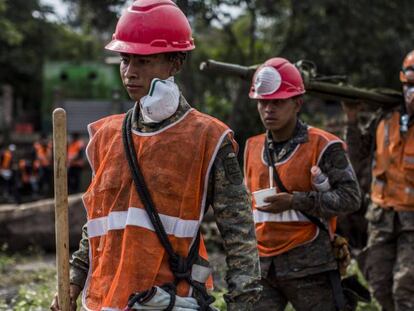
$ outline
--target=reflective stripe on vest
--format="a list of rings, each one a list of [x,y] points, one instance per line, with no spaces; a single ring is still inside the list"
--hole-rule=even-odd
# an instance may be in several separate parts
[[[111,212],[108,216],[95,219],[88,221],[88,235],[90,238],[100,236],[107,234],[107,231],[125,229],[127,225],[140,227],[155,231],[153,226],[145,210],[141,208],[130,207],[127,211]],[[199,221],[195,220],[186,220],[166,215],[159,214],[162,223],[167,234],[179,237],[194,238],[197,232],[199,225]]]
[[[257,210],[253,199],[252,206],[254,218],[256,225],[256,233],[258,244],[259,253],[261,257],[276,256],[313,240],[319,232],[316,226],[300,212],[295,210],[291,210],[280,213],[268,213]],[[313,165],[318,165],[325,151],[330,145],[338,143],[345,145],[340,139],[329,133],[316,128],[308,127],[309,141],[298,145],[288,158],[276,164],[276,168],[281,179],[289,192],[297,191],[302,192],[307,192],[312,191],[311,177],[310,170]],[[251,138],[246,142],[245,157],[245,182],[248,189],[252,192],[269,187],[270,181],[269,169],[264,159],[264,151],[265,133]],[[333,231],[336,224],[336,217],[330,221],[330,231]]]
[[[122,145],[121,128],[124,115],[118,115],[99,120],[88,127],[91,139],[85,151],[94,173],[93,180],[83,198],[88,217],[88,231],[90,247],[90,263],[88,277],[83,294],[83,306],[88,310],[112,309],[116,310],[124,308],[131,293],[143,291],[155,285],[161,285],[174,280],[168,261],[168,255],[159,241],[151,223],[132,182]],[[220,121],[192,109],[176,122],[160,131],[153,133],[134,132],[133,138],[138,160],[146,183],[175,252],[182,256],[186,256],[197,234],[204,212],[210,171],[217,153],[225,137],[229,137],[236,146],[230,130]],[[177,289],[180,296],[186,296],[191,292],[187,282],[180,282]],[[208,256],[201,238],[199,254],[204,258]],[[195,275],[201,273],[193,271]]]
[[[274,222],[299,222],[297,221],[309,222],[309,219],[304,216],[303,214],[298,211],[292,210],[285,211],[277,214],[259,211],[260,210],[255,209],[253,212],[254,219],[255,223]]]
[[[382,119],[378,125],[376,133],[376,147],[375,158],[373,162],[373,176],[371,188],[371,197],[372,201],[383,207],[392,207],[396,210],[403,211],[414,211],[414,177],[414,126],[410,126],[407,133],[402,137],[400,133],[400,113],[396,111],[389,116]]]

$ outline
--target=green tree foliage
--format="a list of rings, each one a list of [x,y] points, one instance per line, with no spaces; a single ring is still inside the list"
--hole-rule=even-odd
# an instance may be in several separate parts
[[[23,38],[23,36],[22,35],[11,21],[7,19],[5,15],[7,7],[6,4],[6,0],[0,0],[0,27],[2,30],[0,33],[0,38],[1,42],[8,44],[12,46],[20,44]]]
[[[42,71],[44,62],[48,59],[61,60],[78,60],[88,58],[97,58],[101,54],[101,50],[96,41],[90,36],[75,32],[65,25],[49,21],[46,17],[53,13],[50,7],[40,5],[39,0],[0,0],[0,26],[2,30],[0,34],[0,77],[0,84],[10,84],[14,90],[15,101],[20,104],[27,114],[21,117],[35,122],[40,119],[40,103],[42,99]]]
[[[67,17],[67,21],[70,26],[76,29],[80,29],[83,33],[88,34],[92,33],[99,38],[107,39],[108,35],[111,35],[114,29],[121,10],[127,1],[122,0],[62,0],[70,6],[70,11]]]
[[[320,71],[327,74],[344,74],[349,76],[349,81],[354,84],[369,87],[385,86],[399,88],[398,74],[402,60],[406,53],[414,48],[414,21],[412,17],[414,13],[414,8],[411,0],[384,1],[349,1],[345,0],[331,1],[325,0],[311,1],[295,1],[291,0],[289,9],[288,34],[280,50],[281,54],[294,60],[304,58],[310,59],[317,63]],[[272,31],[277,35],[277,29],[273,26]]]
[[[258,64],[271,57],[282,56],[294,61],[301,59],[310,59],[317,64],[319,72],[326,74],[346,74],[349,78],[349,82],[358,86],[375,87],[385,86],[399,89],[398,73],[403,56],[413,48],[414,36],[414,7],[410,0],[385,1],[387,0],[353,2],[346,0],[331,1],[325,0],[304,1],[294,0],[175,0],[181,9],[186,13],[192,26],[197,49],[189,54],[187,65],[178,78],[184,93],[191,103],[200,109],[212,113],[231,125],[241,141],[252,134],[262,130],[256,109],[256,105],[247,98],[249,83],[232,77],[206,75],[198,70],[200,62],[209,58],[245,65]],[[40,75],[44,59],[63,60],[102,60],[105,54],[103,47],[113,33],[117,19],[122,9],[133,1],[119,0],[63,0],[71,7],[63,23],[50,22],[47,17],[51,9],[39,4],[39,0],[0,0],[0,25],[3,30],[0,34],[0,64],[2,68],[0,75],[0,83],[11,83],[27,105],[40,102]]]
[[[249,82],[230,77],[220,76],[211,76],[200,73],[198,69],[200,62],[210,58],[245,65],[250,65],[262,62],[269,54],[270,42],[263,40],[263,28],[267,21],[261,19],[260,13],[256,6],[255,1],[203,1],[204,10],[199,11],[200,14],[193,15],[191,18],[197,49],[192,53],[191,60],[182,75],[191,75],[192,85],[188,93],[188,87],[184,87],[185,93],[193,103],[201,109],[219,117],[230,125],[235,131],[238,142],[244,142],[247,137],[261,130],[261,126],[256,107],[248,98]],[[198,1],[194,1],[190,5],[200,5]],[[183,79],[184,86],[187,79]],[[197,11],[189,9],[190,12]],[[237,14],[233,13],[236,9]]]
[[[199,6],[203,3],[203,9],[199,11],[187,8],[190,13],[197,49],[192,53],[191,62],[187,68],[191,73],[191,88],[185,92],[202,109],[214,113],[230,124],[237,134],[240,142],[255,133],[262,130],[255,106],[247,97],[249,84],[236,78],[220,76],[202,76],[197,70],[200,61],[210,58],[245,65],[251,65],[261,63],[270,57],[281,56],[291,60],[308,59],[317,64],[318,72],[329,75],[347,75],[349,83],[362,87],[391,87],[397,89],[401,88],[398,77],[404,55],[414,48],[414,22],[412,18],[414,14],[414,7],[411,0],[385,1],[387,0],[353,2],[346,0],[333,1],[325,0],[306,1],[292,0],[267,0],[217,1],[177,1],[190,6]],[[223,12],[223,7],[236,8],[239,13],[235,15]],[[221,105],[232,105],[224,110]],[[186,79],[182,83],[187,87]]]

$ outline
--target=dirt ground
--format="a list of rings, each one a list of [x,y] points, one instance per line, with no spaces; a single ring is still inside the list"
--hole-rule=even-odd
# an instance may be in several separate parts
[[[54,254],[48,253],[38,249],[32,248],[23,253],[9,253],[4,245],[0,250],[0,311],[39,311],[48,310],[51,301],[56,289],[56,273],[55,258]],[[226,310],[222,296],[226,289],[225,279],[226,267],[225,258],[221,244],[221,240],[215,225],[206,225],[203,229],[210,260],[213,270],[213,275],[215,288],[214,295],[217,299],[215,305],[220,310]],[[376,302],[369,304],[360,304],[357,311],[376,311],[380,310]],[[360,274],[355,263],[349,268],[349,273],[354,274]],[[289,305],[286,311],[294,311]]]

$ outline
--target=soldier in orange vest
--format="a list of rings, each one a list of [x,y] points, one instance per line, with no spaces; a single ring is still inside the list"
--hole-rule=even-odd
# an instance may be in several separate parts
[[[414,107],[414,50],[405,57],[400,74],[400,78],[404,95],[404,101],[400,107],[389,111],[385,111],[370,125],[368,130],[362,132],[358,124],[358,117],[361,105],[344,104],[344,108],[348,119],[347,138],[353,162],[358,162],[362,159],[371,158],[372,166],[371,201],[366,216],[369,223],[368,228],[368,244],[361,257],[364,273],[373,291],[374,295],[384,310],[414,310],[414,268],[413,264],[414,252],[414,130],[413,122]]]
[[[40,192],[44,195],[51,195],[53,191],[52,161],[53,156],[52,141],[48,138],[46,134],[42,134],[39,141],[34,142],[33,147],[33,161],[37,163],[38,168],[39,172],[39,188]]]
[[[0,153],[0,177],[1,195],[7,199],[5,200],[9,200],[15,193],[14,188],[13,190],[14,184],[14,173],[13,169],[14,157],[14,153],[17,147],[13,144],[11,144]]]
[[[82,306],[87,310],[202,310],[212,310],[211,304],[213,300],[206,290],[206,283],[210,274],[205,247],[199,231],[203,216],[209,205],[213,206],[215,218],[223,239],[228,265],[227,281],[229,290],[225,297],[229,310],[251,310],[260,293],[259,260],[249,199],[237,160],[237,146],[231,130],[219,120],[195,110],[187,103],[173,77],[181,68],[187,52],[195,48],[188,20],[175,3],[169,0],[137,0],[120,17],[112,42],[106,48],[121,54],[120,75],[129,96],[137,103],[127,114],[113,115],[88,125],[90,140],[85,151],[93,172],[93,179],[83,198],[88,217],[79,250],[73,255],[71,265],[71,285],[72,311],[76,308],[76,299],[82,289]],[[56,298],[50,309],[59,310]]]
[[[263,292],[259,303],[255,306],[255,310],[284,310],[289,301],[297,311],[305,311],[344,310],[345,301],[340,282],[337,263],[332,248],[337,215],[349,213],[358,209],[360,204],[360,196],[358,184],[352,168],[346,154],[344,142],[332,134],[306,124],[297,117],[301,108],[305,91],[301,75],[295,66],[284,58],[272,58],[259,67],[254,75],[249,96],[257,101],[258,110],[266,132],[248,139],[246,144],[244,160],[245,183],[253,195],[252,205],[261,264]]]
[[[84,142],[80,137],[79,133],[73,133],[70,141],[68,145],[67,158],[68,156],[68,193],[76,193],[80,191],[81,180],[81,176],[85,163],[85,146]]]
[[[33,167],[30,162],[26,159],[19,159],[18,163],[17,178],[16,186],[19,194],[18,198],[21,203],[23,196],[30,196],[31,199],[36,198],[37,193],[36,188],[34,181],[35,177],[33,173]]]

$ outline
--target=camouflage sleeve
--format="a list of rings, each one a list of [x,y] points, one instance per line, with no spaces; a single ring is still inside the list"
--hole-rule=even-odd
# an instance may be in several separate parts
[[[293,209],[305,212],[311,215],[327,219],[340,214],[350,213],[359,209],[361,200],[361,196],[359,186],[355,174],[344,149],[340,143],[329,146],[323,155],[320,164],[321,170],[328,176],[331,189],[325,192],[319,192],[315,191],[307,192],[293,192]]]
[[[363,168],[367,165],[366,160],[371,158],[372,147],[373,141],[373,133],[375,129],[372,128],[376,126],[377,120],[373,120],[370,125],[364,128],[360,127],[358,122],[348,122],[346,129],[346,142],[348,146],[348,152],[350,160],[354,168],[357,173],[363,170]]]
[[[211,181],[209,189],[211,189],[208,200],[212,204],[217,225],[223,239],[228,269],[226,278],[228,286],[228,293],[225,298],[229,310],[233,311],[240,310],[250,310],[253,304],[258,300],[261,291],[260,278],[260,271],[255,230],[249,196],[243,182],[243,178],[237,158],[230,139],[226,138],[223,142],[218,153],[214,163],[214,170],[210,180]]]
[[[89,267],[89,246],[87,228],[86,223],[82,228],[82,238],[79,244],[79,249],[72,254],[72,258],[70,262],[70,283],[77,285],[83,288],[85,284]]]

